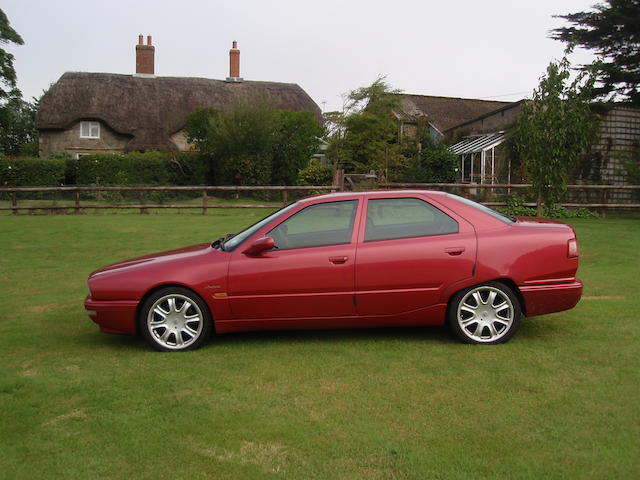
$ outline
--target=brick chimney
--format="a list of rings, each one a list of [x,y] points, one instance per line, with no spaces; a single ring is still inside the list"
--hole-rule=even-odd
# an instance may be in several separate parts
[[[229,52],[230,66],[230,70],[229,77],[225,78],[227,82],[241,82],[244,80],[240,76],[240,51],[237,47],[237,41],[232,41],[232,47]]]
[[[136,75],[145,76],[154,76],[154,60],[155,48],[152,44],[152,37],[147,35],[147,44],[145,45],[143,41],[143,35],[139,35],[138,39],[138,43],[136,46]]]

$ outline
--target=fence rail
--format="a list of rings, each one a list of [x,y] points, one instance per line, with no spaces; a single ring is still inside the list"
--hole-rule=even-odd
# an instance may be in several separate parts
[[[0,211],[10,210],[14,215],[21,211],[68,211],[79,213],[83,210],[106,210],[139,209],[141,213],[146,213],[151,209],[201,209],[203,214],[209,209],[222,208],[276,208],[289,202],[289,192],[341,191],[353,186],[345,187],[343,182],[335,185],[307,186],[113,186],[70,186],[48,187],[0,187],[0,195],[4,194],[8,195],[9,205],[0,205]],[[640,198],[640,185],[567,185],[568,197],[575,199],[560,204],[568,208],[590,208],[603,210],[614,209],[640,209],[640,203],[633,201],[633,197]],[[454,191],[489,206],[506,206],[506,201],[497,201],[497,196],[519,192],[523,194],[530,189],[531,184],[407,183],[379,183],[374,186],[380,189],[393,189],[404,188]],[[211,204],[209,196],[209,192],[233,192],[239,195],[242,192],[282,192],[282,203],[240,204]],[[199,192],[201,200],[198,204],[178,204],[148,203],[145,199],[145,192]],[[18,194],[26,193],[59,193],[72,194],[71,203],[62,205],[19,205]],[[81,194],[95,193],[98,199],[101,192],[138,192],[136,203],[95,204],[86,199],[81,198]],[[586,195],[591,201],[575,201],[576,195]],[[630,201],[620,201],[619,196],[621,192],[625,193]],[[535,206],[536,203],[524,201],[524,206]]]
[[[572,184],[567,186],[566,201],[559,203],[565,208],[584,208],[597,209],[603,211],[617,209],[640,209],[640,203],[633,198],[640,199],[640,185],[606,185]],[[507,201],[496,201],[495,197],[501,195],[511,195],[516,192],[524,196],[531,188],[532,184],[480,184],[466,183],[462,184],[434,183],[381,183],[377,187],[389,189],[405,188],[420,189],[430,189],[461,192],[465,197],[474,199],[487,206],[507,206]],[[524,201],[523,205],[529,207],[535,207],[537,203],[530,201]],[[581,195],[591,200],[576,201]]]
[[[462,183],[380,183],[378,188],[406,188],[429,189],[457,188],[472,189],[485,189],[489,190],[500,189],[528,189],[533,186],[530,184],[484,184]],[[568,190],[633,190],[640,191],[640,185],[603,185],[581,184],[571,184],[566,186]]]
[[[130,209],[139,209],[142,214],[151,209],[201,209],[203,214],[210,208],[277,208],[284,204],[289,203],[289,192],[296,191],[314,192],[321,191],[334,191],[338,188],[332,185],[314,186],[270,186],[70,186],[48,187],[0,187],[0,194],[6,193],[9,197],[10,205],[0,205],[0,211],[11,210],[13,214],[17,214],[20,210],[31,211],[39,210],[46,211],[64,211],[71,210],[79,214],[81,210]],[[216,191],[223,192],[282,192],[282,204],[210,204],[208,193]],[[201,204],[162,204],[145,202],[145,192],[201,192]],[[18,205],[18,193],[49,193],[73,193],[73,204],[59,205]],[[106,204],[84,203],[81,198],[81,193],[91,193],[94,192],[138,192],[138,204]]]

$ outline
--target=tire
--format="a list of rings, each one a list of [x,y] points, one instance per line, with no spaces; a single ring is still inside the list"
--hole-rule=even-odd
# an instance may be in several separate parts
[[[208,307],[200,297],[190,290],[180,287],[169,287],[159,290],[146,299],[140,311],[139,320],[139,331],[151,347],[159,351],[183,351],[197,349],[211,336],[212,324],[211,317]]]
[[[490,282],[465,289],[455,294],[450,301],[447,315],[449,324],[455,334],[462,342],[470,344],[483,344],[487,345],[505,343],[513,336],[518,329],[522,312],[519,300],[510,288],[499,282]]]

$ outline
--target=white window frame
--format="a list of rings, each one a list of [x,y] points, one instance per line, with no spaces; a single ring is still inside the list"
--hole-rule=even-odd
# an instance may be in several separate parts
[[[100,139],[100,122],[96,121],[80,121],[80,138],[93,139]]]

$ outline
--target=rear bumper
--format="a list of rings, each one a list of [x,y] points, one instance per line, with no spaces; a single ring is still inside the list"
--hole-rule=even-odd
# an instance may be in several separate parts
[[[523,297],[527,316],[535,316],[567,310],[573,308],[578,302],[582,296],[583,284],[579,279],[574,279],[573,281],[564,283],[556,283],[529,285],[518,286]]]
[[[129,300],[123,301],[95,301],[88,295],[84,303],[85,310],[89,316],[95,323],[99,325],[101,331],[105,333],[124,334],[136,334],[136,311],[138,302]]]

